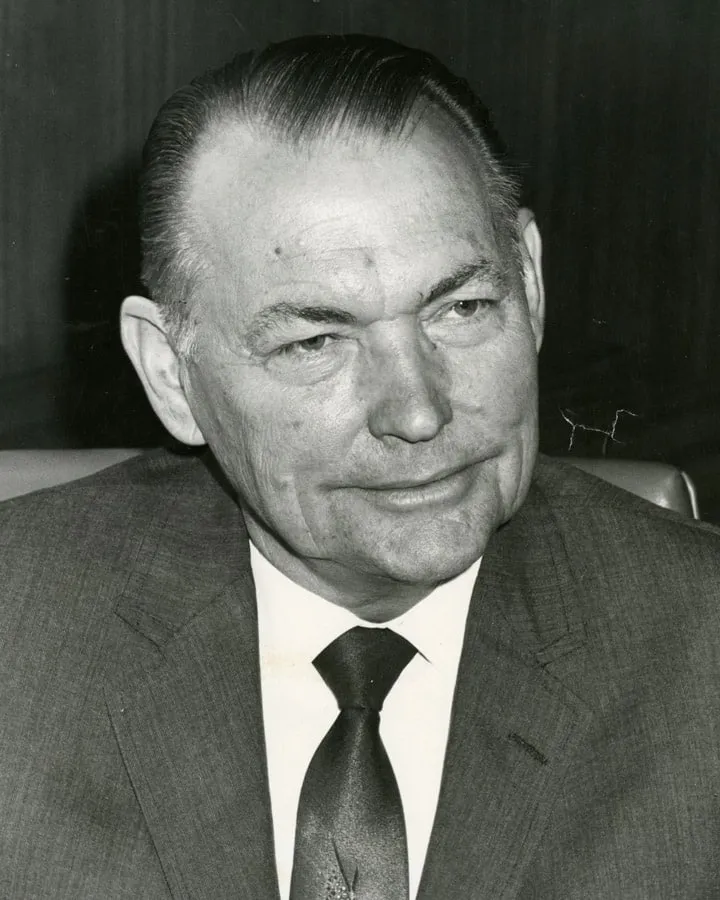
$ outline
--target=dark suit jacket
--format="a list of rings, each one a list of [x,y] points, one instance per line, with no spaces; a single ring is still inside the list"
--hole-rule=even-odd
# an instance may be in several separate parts
[[[260,701],[255,606],[245,530],[237,507],[200,462],[157,454],[116,467],[85,480],[0,505],[0,897],[58,900],[254,900],[277,897]],[[523,510],[494,537],[486,552],[472,599],[440,799],[419,900],[647,898],[718,898],[720,892],[720,537],[712,528],[675,517],[570,468],[543,461]]]

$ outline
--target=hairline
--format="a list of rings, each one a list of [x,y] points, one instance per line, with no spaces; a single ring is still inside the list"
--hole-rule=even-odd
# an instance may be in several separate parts
[[[161,297],[156,299],[167,328],[169,338],[180,357],[193,357],[199,318],[194,315],[200,284],[212,265],[208,246],[202,234],[202,226],[193,212],[191,200],[195,173],[203,155],[211,151],[221,136],[234,126],[242,128],[256,140],[272,142],[300,153],[315,154],[325,146],[344,144],[349,147],[375,143],[378,149],[407,146],[419,125],[426,124],[446,139],[456,138],[462,141],[488,199],[490,224],[499,250],[510,241],[508,249],[516,265],[520,263],[519,242],[512,209],[507,208],[507,195],[512,192],[511,182],[500,171],[492,151],[488,148],[481,133],[463,127],[448,110],[442,107],[436,98],[420,94],[404,115],[399,127],[383,132],[375,126],[363,127],[354,122],[346,123],[339,116],[314,133],[292,137],[261,112],[231,108],[229,103],[220,103],[210,111],[182,165],[181,184],[174,190],[169,202],[168,237],[171,242],[171,279],[180,290],[180,297],[170,300]]]

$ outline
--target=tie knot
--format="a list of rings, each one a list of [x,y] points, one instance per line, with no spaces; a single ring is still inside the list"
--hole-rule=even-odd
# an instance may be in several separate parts
[[[341,709],[357,707],[380,711],[387,695],[402,671],[416,653],[415,647],[397,633],[387,628],[369,628],[357,626],[342,634],[322,651],[314,660],[314,665],[334,694]]]

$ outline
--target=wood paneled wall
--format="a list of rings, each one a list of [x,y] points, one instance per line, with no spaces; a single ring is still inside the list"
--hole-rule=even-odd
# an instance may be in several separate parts
[[[132,214],[132,182],[142,141],[160,103],[176,86],[235,48],[235,22],[219,4],[209,4],[204,17],[198,3],[179,4],[170,0],[80,0],[71,4],[51,0],[2,0],[0,7],[0,44],[4,66],[0,92],[0,229],[0,376],[65,360],[67,327],[81,329],[99,321],[90,307],[94,292],[104,313],[109,308],[104,295],[120,293],[124,285],[112,283],[110,275],[133,281],[137,256],[116,260],[105,274],[92,258],[92,250],[133,251],[132,241],[115,232],[133,229],[122,213]],[[74,307],[76,286],[83,297],[83,321]]]
[[[549,317],[542,363],[544,447],[552,452],[567,450],[574,421],[574,449],[678,458],[719,442],[720,237],[720,4],[705,0],[231,0],[0,0],[0,417],[0,440],[14,422],[21,441],[75,443],[151,441],[146,410],[117,347],[115,322],[120,298],[138,283],[134,183],[140,146],[156,109],[169,92],[202,69],[242,49],[303,32],[368,31],[425,46],[471,80],[490,107],[523,176],[545,238]],[[615,439],[606,437],[619,409]]]

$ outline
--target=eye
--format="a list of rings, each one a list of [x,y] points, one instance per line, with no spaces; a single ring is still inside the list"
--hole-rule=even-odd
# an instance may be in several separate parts
[[[286,355],[308,355],[319,352],[324,349],[332,337],[327,334],[319,334],[308,338],[292,342],[280,348],[280,353]]]
[[[450,308],[452,312],[456,313],[460,318],[470,318],[476,314],[479,310],[491,304],[491,301],[478,299],[466,299],[454,302]]]
[[[329,339],[329,335],[321,334],[297,342],[297,347],[302,351],[317,351],[323,349]]]

